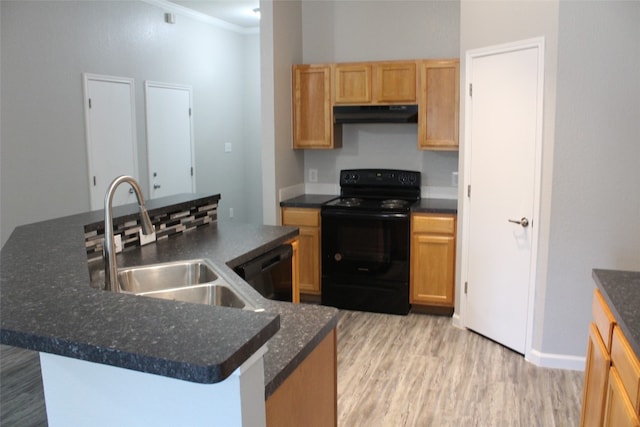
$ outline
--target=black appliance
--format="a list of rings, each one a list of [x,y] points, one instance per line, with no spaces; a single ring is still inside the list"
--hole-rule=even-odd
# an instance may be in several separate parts
[[[409,311],[410,207],[420,199],[421,172],[385,169],[353,169],[340,171],[340,197],[321,206],[322,230],[322,304],[347,309],[406,315]]]
[[[234,271],[239,275],[264,297],[273,300],[287,301],[292,302],[292,257],[293,251],[290,244],[284,244],[268,252],[246,262],[234,268]]]
[[[418,105],[366,105],[362,106],[333,106],[334,120],[335,124],[350,123],[417,123],[418,119]]]

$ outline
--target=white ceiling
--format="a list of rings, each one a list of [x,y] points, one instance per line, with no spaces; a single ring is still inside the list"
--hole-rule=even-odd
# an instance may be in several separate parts
[[[252,10],[259,7],[259,0],[192,0],[188,1],[172,0],[170,1],[184,7],[192,9],[202,13],[241,27],[248,28],[259,26],[259,16]]]

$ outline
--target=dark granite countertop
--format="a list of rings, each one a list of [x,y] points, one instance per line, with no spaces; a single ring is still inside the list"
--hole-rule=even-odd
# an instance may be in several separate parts
[[[597,269],[593,269],[593,277],[598,287],[601,291],[618,324],[637,356],[640,357],[640,272]]]
[[[457,214],[458,205],[458,201],[455,199],[437,199],[428,198],[424,199],[421,199],[418,204],[412,207],[412,213],[434,213],[453,214]]]
[[[319,208],[323,204],[340,196],[337,195],[329,195],[307,194],[299,196],[280,202],[280,207],[290,207],[313,208]]]
[[[241,224],[231,222],[215,223],[139,248],[132,248],[117,256],[118,267],[197,258],[207,258],[257,306],[264,308],[264,312],[258,312],[111,293],[90,287],[90,269],[85,249],[84,226],[102,219],[102,213],[97,211],[17,227],[0,252],[0,343],[200,383],[215,383],[227,377],[265,343],[269,350],[265,356],[265,390],[267,398],[338,322],[338,310],[328,307],[299,305],[266,300],[232,271],[233,267],[275,247],[298,234],[297,228]],[[188,202],[188,198],[164,198],[165,203]],[[148,201],[149,209],[161,209],[162,202]],[[136,210],[135,206],[118,209],[115,215]]]

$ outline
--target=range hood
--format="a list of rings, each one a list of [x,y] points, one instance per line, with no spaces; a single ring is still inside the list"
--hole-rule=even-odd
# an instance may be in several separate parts
[[[418,105],[366,105],[364,106],[333,106],[334,119],[334,123],[338,124],[349,123],[417,123],[418,119]]]

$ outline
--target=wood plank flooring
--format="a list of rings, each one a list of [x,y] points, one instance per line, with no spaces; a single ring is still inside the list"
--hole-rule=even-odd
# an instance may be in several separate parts
[[[539,368],[525,361],[522,356],[472,332],[456,328],[451,325],[451,318],[416,314],[401,316],[345,311],[338,328],[338,417],[340,426],[394,427],[399,426],[564,426],[579,426],[583,372]]]
[[[457,329],[451,325],[451,318],[416,314],[401,316],[345,311],[338,328],[338,414],[340,427],[453,426],[577,426],[579,422],[583,373],[539,368],[524,361],[523,357],[487,339],[468,331]],[[38,353],[6,346],[0,346],[0,426],[47,426]]]

